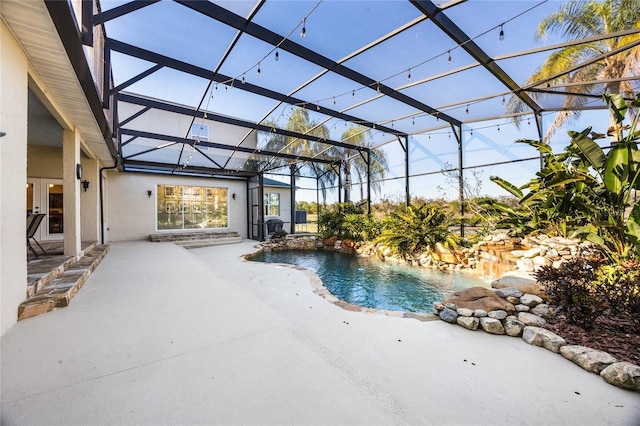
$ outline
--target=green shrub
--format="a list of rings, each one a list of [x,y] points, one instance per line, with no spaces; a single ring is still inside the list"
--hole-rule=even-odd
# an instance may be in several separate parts
[[[360,207],[349,202],[350,203],[342,203],[331,207],[320,215],[318,219],[319,233],[320,237],[324,239],[334,236],[342,240],[347,239],[359,242],[372,240],[380,234],[381,226],[380,222],[370,215],[366,215]]]
[[[640,265],[636,262],[626,262],[621,264],[603,265],[598,271],[595,284],[606,300],[609,310],[613,315],[628,314],[631,320],[635,322],[636,327],[640,332]]]
[[[421,204],[419,205],[411,205],[391,214],[384,220],[381,234],[375,239],[375,243],[380,243],[391,249],[393,253],[407,259],[428,250],[433,250],[438,242],[447,247],[457,247],[458,236],[449,230],[449,220],[442,207],[434,204]]]

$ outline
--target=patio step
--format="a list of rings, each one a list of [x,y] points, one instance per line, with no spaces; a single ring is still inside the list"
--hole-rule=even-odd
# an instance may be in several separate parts
[[[151,234],[148,239],[153,242],[172,242],[186,248],[197,248],[225,244],[239,243],[243,240],[237,232],[179,232],[177,233],[174,232],[170,233],[163,233]]]
[[[60,275],[76,261],[74,256],[56,256],[54,257],[42,257],[38,259],[34,259],[30,260],[29,272],[27,278],[27,288],[26,297],[28,298],[33,296],[45,286]],[[83,256],[94,248],[97,243],[93,242],[78,253],[79,258]]]
[[[85,252],[83,256],[77,261],[73,261],[65,267],[63,271],[43,285],[35,293],[20,304],[18,308],[18,321],[51,311],[57,308],[68,306],[71,300],[86,281],[90,275],[96,268],[109,250],[109,245],[98,245]]]

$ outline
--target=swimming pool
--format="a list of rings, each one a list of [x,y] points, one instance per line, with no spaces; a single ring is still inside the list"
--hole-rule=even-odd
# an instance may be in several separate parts
[[[261,252],[248,258],[253,261],[290,264],[305,268],[317,274],[327,289],[336,297],[346,302],[364,307],[409,312],[433,312],[433,302],[440,301],[453,292],[462,289],[475,286],[489,287],[488,283],[469,274],[451,271],[444,271],[393,264],[374,258],[364,258],[344,253],[324,251],[277,250],[279,251]]]

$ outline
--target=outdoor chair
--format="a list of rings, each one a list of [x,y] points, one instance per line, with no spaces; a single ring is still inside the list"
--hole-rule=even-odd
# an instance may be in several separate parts
[[[32,214],[27,217],[26,239],[27,247],[38,259],[39,255],[32,246],[30,242],[31,238],[38,246],[42,251],[44,255],[46,252],[39,243],[34,237],[34,236],[40,225],[42,221],[46,214]]]

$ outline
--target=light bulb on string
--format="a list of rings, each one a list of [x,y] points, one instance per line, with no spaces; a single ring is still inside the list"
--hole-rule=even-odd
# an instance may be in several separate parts
[[[526,124],[530,125],[531,124],[530,119],[529,117],[528,119],[528,123]]]
[[[380,93],[380,84],[381,83],[377,82],[377,92]]]
[[[353,90],[352,93],[352,97],[355,97],[355,90]]]
[[[241,79],[243,85],[244,83],[245,85],[246,79],[245,81],[245,76],[243,73],[242,77],[242,81]]]
[[[503,106],[505,103],[505,96],[503,95],[501,103]]]
[[[394,120],[392,120],[391,122],[391,126],[393,129],[394,125]]]
[[[300,35],[303,39],[306,35],[306,18],[303,19],[303,24],[302,29]]]
[[[261,69],[260,62],[258,62],[257,71],[257,75],[260,76],[261,74]]]
[[[448,58],[447,60],[448,64],[451,64],[452,60],[451,53],[450,49],[448,52]]]
[[[469,114],[469,105],[467,105],[466,108],[466,114]]]
[[[279,52],[277,48],[276,47],[275,54],[275,61],[279,61]]]
[[[415,117],[412,117],[412,125],[415,125]]]
[[[500,125],[497,126],[497,131],[500,132]]]
[[[336,100],[334,96],[333,99],[333,105],[336,105]]]
[[[504,36],[505,36],[504,32],[503,27],[504,24],[501,24],[500,27],[499,40],[502,41],[504,40]]]
[[[431,139],[431,135],[429,132],[428,137],[428,139]]]
[[[407,80],[410,81],[411,79],[411,69],[408,70]]]
[[[448,139],[451,139],[451,132],[449,132],[448,135]]]
[[[470,136],[473,136],[473,130],[470,131]]]

